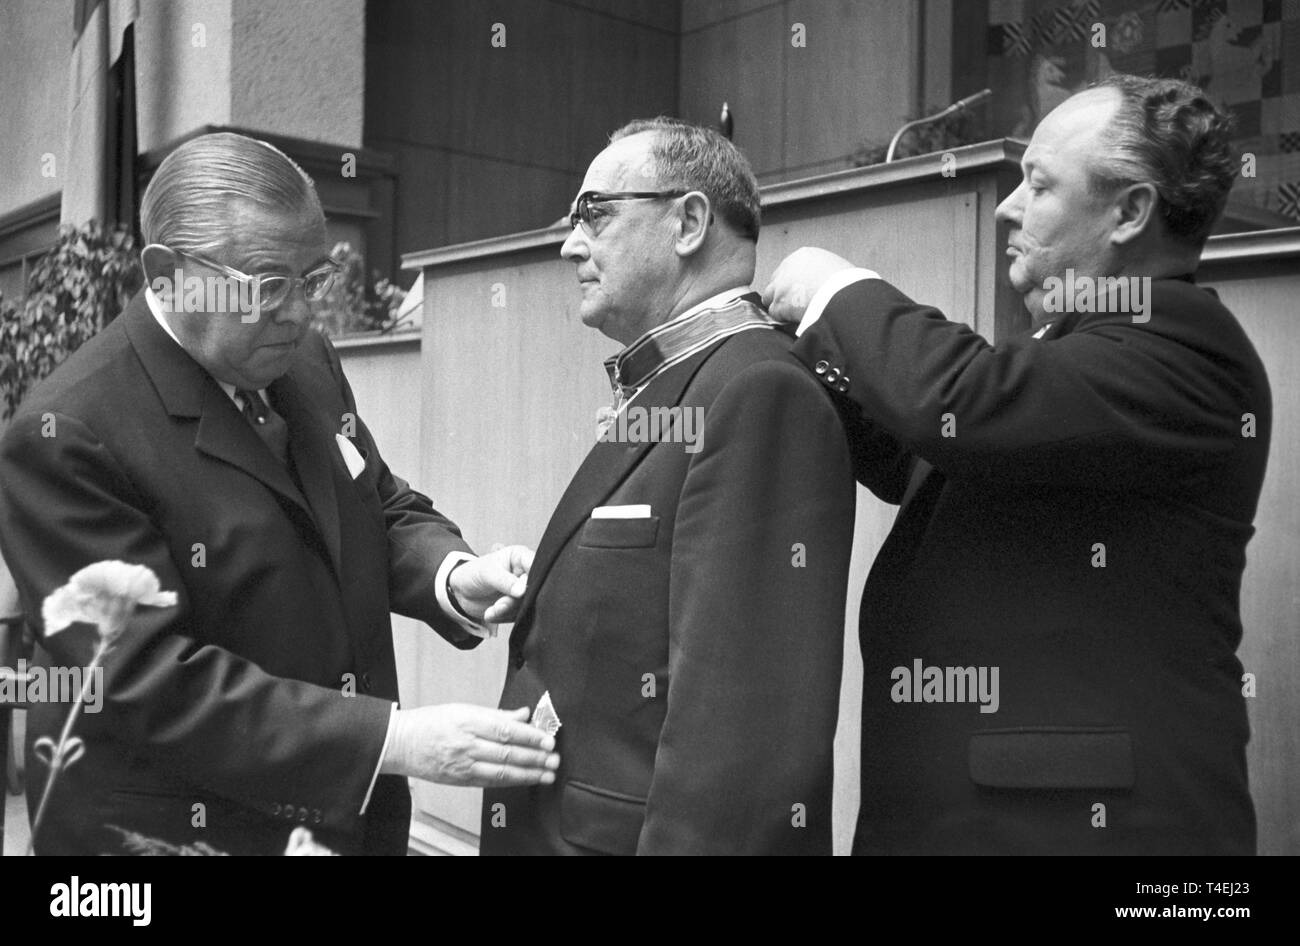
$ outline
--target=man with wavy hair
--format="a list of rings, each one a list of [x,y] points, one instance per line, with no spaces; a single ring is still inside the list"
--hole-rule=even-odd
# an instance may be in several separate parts
[[[1254,853],[1255,822],[1244,760],[1249,731],[1237,647],[1243,634],[1238,593],[1268,453],[1272,402],[1263,365],[1235,317],[1194,276],[1202,247],[1226,202],[1237,168],[1226,117],[1197,89],[1181,81],[1119,76],[1070,98],[1042,120],[1023,156],[1024,180],[996,212],[1008,235],[1009,277],[1032,316],[1032,330],[995,345],[833,254],[805,247],[784,260],[766,291],[774,316],[802,323],[795,353],[840,399],[858,438],[857,476],[882,499],[901,507],[864,590],[860,630],[863,657],[862,800],[854,849],[860,853]],[[999,670],[995,703],[955,702],[929,669]]]

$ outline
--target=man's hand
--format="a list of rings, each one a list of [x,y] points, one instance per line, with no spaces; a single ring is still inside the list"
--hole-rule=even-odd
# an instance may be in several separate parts
[[[781,322],[798,324],[816,293],[829,278],[839,271],[854,268],[854,264],[828,251],[812,247],[801,247],[780,262],[762,295],[763,301],[771,316]]]
[[[450,574],[449,583],[458,603],[471,618],[489,623],[504,623],[514,619],[525,590],[527,574],[533,560],[533,551],[525,546],[513,545],[495,549],[489,553],[456,566]]]
[[[448,704],[398,711],[393,715],[392,730],[380,770],[384,774],[396,774],[456,786],[515,786],[553,783],[559,762],[553,737],[528,723],[529,711],[526,707],[511,712],[467,704]]]

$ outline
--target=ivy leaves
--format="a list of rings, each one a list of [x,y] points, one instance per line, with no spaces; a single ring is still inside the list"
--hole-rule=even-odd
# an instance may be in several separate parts
[[[29,275],[26,298],[20,309],[0,295],[0,417],[6,419],[13,414],[24,394],[117,315],[144,282],[133,236],[122,226],[107,230],[95,220],[80,228],[62,226],[57,244],[37,261]]]

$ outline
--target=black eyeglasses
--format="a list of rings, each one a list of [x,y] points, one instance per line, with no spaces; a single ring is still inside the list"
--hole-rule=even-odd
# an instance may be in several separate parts
[[[685,190],[671,190],[659,192],[621,192],[605,193],[594,191],[586,191],[579,195],[575,203],[575,209],[569,216],[570,226],[575,229],[581,222],[589,234],[594,235],[594,222],[596,218],[592,205],[606,202],[632,200],[665,199],[681,197],[690,192]]]

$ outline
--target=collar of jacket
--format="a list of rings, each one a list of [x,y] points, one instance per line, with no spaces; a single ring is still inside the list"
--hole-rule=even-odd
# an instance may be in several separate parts
[[[716,297],[648,331],[621,352],[605,360],[604,365],[616,394],[621,392],[628,395],[647,384],[661,372],[703,350],[723,338],[751,328],[776,328],[777,324],[762,307],[758,293],[748,292],[725,301],[720,305],[709,305]]]
[[[1052,319],[1028,330],[1034,339],[1049,340],[1069,334],[1091,320],[1110,317],[1117,313],[1108,311],[1094,312],[1076,312],[1072,309],[1054,315]],[[1198,285],[1194,272],[1167,276],[1151,277],[1151,292],[1153,295],[1159,283],[1172,281],[1188,283],[1218,299],[1217,293],[1213,289]]]

